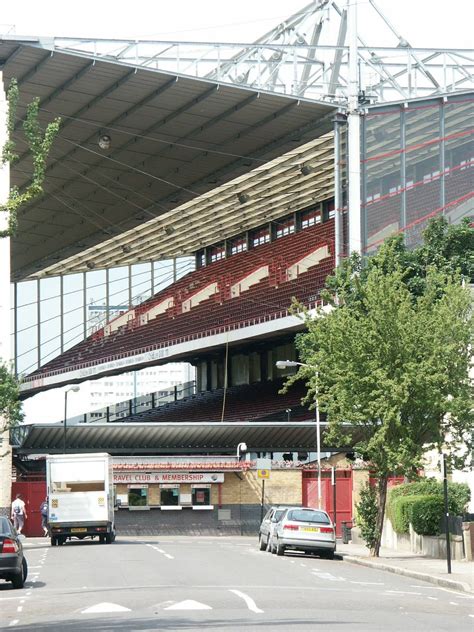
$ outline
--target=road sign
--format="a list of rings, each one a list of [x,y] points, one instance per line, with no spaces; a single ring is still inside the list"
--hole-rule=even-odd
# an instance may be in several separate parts
[[[271,470],[272,463],[271,459],[267,458],[257,458],[256,461],[256,469],[259,470]]]
[[[260,479],[269,479],[270,477],[270,470],[268,469],[261,469],[257,470],[257,477]]]

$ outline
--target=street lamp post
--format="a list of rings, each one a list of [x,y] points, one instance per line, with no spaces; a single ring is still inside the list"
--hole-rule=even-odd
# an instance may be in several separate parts
[[[315,366],[295,361],[286,360],[276,361],[276,367],[279,369],[284,369],[290,367],[294,367],[301,366],[315,370],[316,379],[315,392],[315,405],[316,427],[317,452],[318,474],[317,482],[318,490],[318,508],[321,509],[321,498],[322,494],[321,485],[321,443],[320,422],[320,418],[317,383],[318,377],[318,371]]]
[[[81,389],[77,384],[65,390],[64,393],[65,398],[64,401],[64,412],[63,435],[63,454],[67,453],[66,452],[67,426],[67,397],[69,392],[77,392]]]

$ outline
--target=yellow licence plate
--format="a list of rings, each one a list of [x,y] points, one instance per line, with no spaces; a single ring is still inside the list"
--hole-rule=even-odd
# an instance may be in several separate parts
[[[307,532],[319,532],[320,530],[319,528],[315,527],[304,527],[300,530]]]
[[[82,533],[87,532],[87,528],[71,528],[70,532],[73,533]]]

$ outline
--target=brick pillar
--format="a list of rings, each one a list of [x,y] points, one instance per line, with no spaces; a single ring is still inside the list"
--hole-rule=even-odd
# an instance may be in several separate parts
[[[9,432],[7,431],[3,433],[0,439],[0,515],[8,515],[10,511],[11,497],[12,473],[12,451],[9,442]],[[3,427],[4,422],[3,418],[0,418],[0,423]]]
[[[354,469],[352,473],[353,486],[352,503],[352,515],[355,516],[356,509],[354,508],[360,499],[360,492],[361,490],[369,480],[369,470],[358,470]]]

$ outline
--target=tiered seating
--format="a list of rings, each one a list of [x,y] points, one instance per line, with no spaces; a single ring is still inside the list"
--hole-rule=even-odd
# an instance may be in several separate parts
[[[287,421],[289,416],[290,421],[300,421],[314,418],[314,412],[301,405],[301,400],[307,392],[303,382],[299,382],[292,386],[287,394],[282,395],[278,393],[283,384],[283,379],[278,380],[228,388],[226,392],[224,415],[222,419],[222,412],[224,397],[224,389],[202,392],[185,399],[170,403],[127,418],[120,419],[117,423],[172,422],[209,422],[268,421]],[[291,409],[290,414],[285,411]]]
[[[406,201],[407,213],[407,225],[424,217],[432,211],[441,208],[441,199],[440,194],[441,182],[439,177],[438,179],[421,184],[407,191]]]
[[[235,326],[244,321],[275,315],[289,308],[293,295],[304,305],[317,300],[327,275],[332,271],[334,265],[333,254],[334,221],[325,223],[261,246],[248,252],[238,254],[192,272],[134,309],[134,313],[119,317],[124,324],[116,329],[108,326],[45,365],[30,377],[37,376],[49,371],[62,370],[84,363],[102,361],[113,356],[118,356],[158,344],[206,333],[217,328]],[[323,246],[328,246],[328,255],[289,281],[288,270],[308,254]],[[269,267],[269,274],[247,288],[237,296],[232,296],[230,289],[234,283],[267,263]],[[203,290],[204,296],[194,304],[188,300]],[[210,294],[207,290],[215,282],[219,291]],[[169,303],[169,308],[163,311],[160,306]],[[149,320],[146,315],[151,313],[155,316]]]

